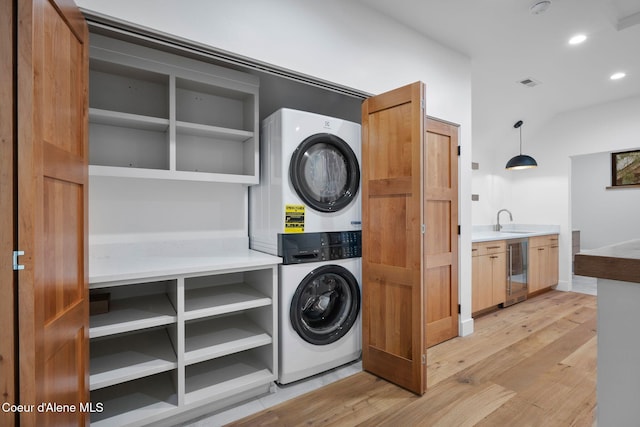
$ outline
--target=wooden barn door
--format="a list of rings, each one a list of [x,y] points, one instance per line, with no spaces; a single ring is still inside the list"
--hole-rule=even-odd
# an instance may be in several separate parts
[[[426,290],[425,295],[426,319],[426,345],[429,347],[458,336],[458,165],[458,126],[434,119],[427,118],[426,147],[424,154],[425,212],[426,232],[424,236],[424,261]]]
[[[87,197],[88,160],[88,31],[84,18],[71,0],[20,0],[18,4],[17,53],[17,122],[18,188],[17,192],[18,248],[26,253],[18,259],[25,268],[18,273],[19,377],[20,404],[56,403],[62,405],[75,405],[61,412],[25,412],[20,415],[20,426],[75,426],[88,424],[87,414],[80,411],[80,403],[89,402],[88,351]]]
[[[425,88],[423,83],[419,82],[364,100],[362,114],[362,159],[363,247],[362,260],[363,312],[363,369],[419,394],[423,394],[426,387],[426,349],[424,341],[425,320],[423,305],[424,298],[422,260],[423,175],[422,166],[425,131]]]

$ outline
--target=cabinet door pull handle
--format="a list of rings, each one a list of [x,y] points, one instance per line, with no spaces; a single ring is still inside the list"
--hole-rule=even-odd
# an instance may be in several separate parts
[[[498,249],[501,247],[499,246],[491,246],[487,247],[487,249]]]
[[[542,251],[545,249],[543,248],[538,248],[538,251]]]

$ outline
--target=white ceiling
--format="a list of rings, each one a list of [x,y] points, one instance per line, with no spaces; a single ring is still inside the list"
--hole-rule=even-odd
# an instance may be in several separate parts
[[[369,6],[436,41],[471,58],[472,70],[473,146],[487,148],[517,144],[512,125],[519,120],[524,120],[523,134],[533,132],[558,113],[640,94],[640,0],[553,0],[550,8],[541,15],[532,14],[529,9],[537,0],[359,0],[363,4]],[[569,46],[568,39],[578,33],[583,33],[589,37],[582,45]],[[517,83],[526,78],[533,78],[542,84],[531,88]],[[624,71],[627,75],[623,80],[611,81],[608,76],[617,71]]]

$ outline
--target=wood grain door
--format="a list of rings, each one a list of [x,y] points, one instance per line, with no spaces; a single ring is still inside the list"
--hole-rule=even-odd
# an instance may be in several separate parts
[[[25,267],[18,275],[19,323],[19,389],[21,404],[56,403],[62,405],[75,405],[76,411],[21,413],[20,426],[74,426],[88,424],[86,413],[80,411],[80,404],[89,401],[88,354],[87,196],[88,122],[87,112],[88,64],[88,30],[82,15],[71,0],[18,1],[17,63],[18,215],[18,247],[26,253],[20,260]]]
[[[458,126],[428,117],[426,128],[426,148],[424,152],[424,211],[426,230],[424,237],[424,278],[426,286],[425,298],[426,316],[426,345],[429,347],[458,336],[458,157]]]
[[[490,255],[488,256],[491,260],[492,276],[491,284],[492,288],[492,301],[491,305],[496,306],[505,302],[506,297],[507,279],[507,254],[503,252]]]
[[[365,100],[362,109],[362,154],[363,252],[362,256],[363,318],[363,369],[419,394],[423,394],[426,387],[426,349],[424,341],[424,328],[422,250],[423,180],[422,165],[425,129],[425,88],[423,83],[419,82]]]
[[[549,247],[549,264],[548,268],[549,274],[549,286],[554,286],[558,284],[559,280],[559,248],[557,235],[550,238],[551,243]]]
[[[538,246],[529,248],[529,288],[528,292],[531,293],[543,289],[548,286],[548,253],[549,249],[548,246]]]
[[[16,275],[13,270],[11,253],[16,249],[14,194],[15,173],[14,160],[15,137],[14,120],[14,108],[15,104],[14,93],[15,62],[14,53],[14,0],[0,0],[0,77],[0,137],[0,255],[0,334],[0,404],[15,404],[17,399],[16,388],[15,363],[16,363],[15,343],[15,297]],[[0,426],[9,427],[16,425],[15,414],[9,411],[0,410]]]

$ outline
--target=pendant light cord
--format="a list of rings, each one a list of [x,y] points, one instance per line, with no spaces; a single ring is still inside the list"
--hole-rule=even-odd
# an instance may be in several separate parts
[[[522,128],[520,125],[519,129],[520,133],[520,155],[522,155]]]

